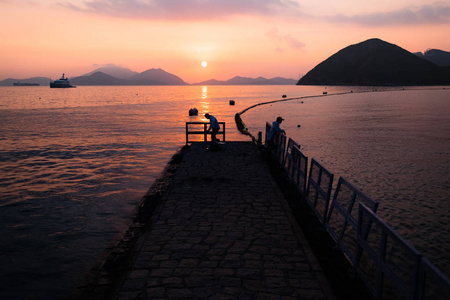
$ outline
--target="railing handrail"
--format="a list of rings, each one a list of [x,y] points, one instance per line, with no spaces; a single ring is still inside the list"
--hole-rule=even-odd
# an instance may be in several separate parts
[[[212,132],[208,132],[208,128],[210,124],[210,122],[186,122],[186,144],[196,142],[206,142],[207,140],[207,136],[212,134],[210,133]],[[225,122],[218,122],[220,126],[221,125],[220,129],[217,134],[219,134],[223,136],[223,141],[225,141],[225,137],[226,129]],[[190,141],[189,139],[189,135],[203,135],[203,141]],[[203,130],[191,131],[189,129],[189,125],[203,125]]]

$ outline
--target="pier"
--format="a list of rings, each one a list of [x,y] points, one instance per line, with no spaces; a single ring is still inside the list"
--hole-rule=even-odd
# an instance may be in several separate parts
[[[80,286],[72,299],[321,299],[336,299],[333,291],[272,173],[264,155],[253,142],[227,142],[223,151],[209,152],[205,143],[195,143],[182,149],[168,165],[163,175],[144,198],[137,215],[143,215],[144,206],[153,206],[147,202],[154,202],[153,213],[146,215],[147,220],[136,217],[125,234],[113,242]]]

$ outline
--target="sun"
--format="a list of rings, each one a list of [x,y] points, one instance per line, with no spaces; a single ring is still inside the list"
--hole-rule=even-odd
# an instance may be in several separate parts
[[[209,64],[205,61],[204,61],[201,63],[202,67],[205,67]]]

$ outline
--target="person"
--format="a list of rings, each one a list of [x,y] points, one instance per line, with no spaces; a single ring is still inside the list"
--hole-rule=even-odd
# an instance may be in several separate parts
[[[282,133],[286,134],[284,130],[280,128],[280,125],[284,119],[281,117],[277,117],[276,121],[274,121],[267,137],[269,149],[273,149],[275,145],[274,144],[275,137],[278,133]]]
[[[220,126],[216,118],[208,113],[206,113],[204,117],[210,120],[210,125],[208,130],[206,131],[209,132],[212,130],[211,137],[211,141],[212,143],[218,141],[216,137],[217,134],[220,128]]]

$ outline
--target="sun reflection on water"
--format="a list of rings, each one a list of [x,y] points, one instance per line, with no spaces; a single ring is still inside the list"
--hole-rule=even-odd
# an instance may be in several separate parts
[[[208,96],[208,86],[202,86],[202,93],[201,97],[202,99],[206,99]]]

